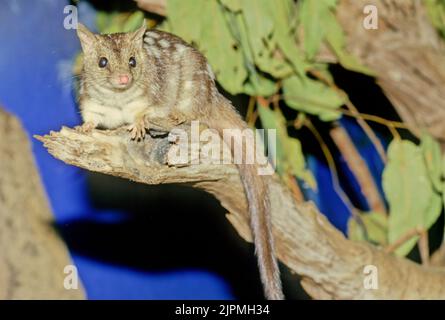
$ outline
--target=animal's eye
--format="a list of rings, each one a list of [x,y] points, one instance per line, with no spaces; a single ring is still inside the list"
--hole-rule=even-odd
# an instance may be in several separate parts
[[[107,66],[108,62],[107,58],[103,57],[102,56],[99,60],[99,63],[98,64],[100,68],[103,68]]]
[[[135,66],[136,68],[136,59],[134,57],[130,57],[129,61],[129,65],[134,68]]]

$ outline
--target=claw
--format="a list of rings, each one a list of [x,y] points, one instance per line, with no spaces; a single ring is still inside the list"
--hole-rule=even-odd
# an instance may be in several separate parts
[[[143,120],[138,120],[140,121],[136,121],[135,123],[128,126],[127,129],[130,132],[130,136],[132,140],[134,140],[139,141],[144,139],[146,132],[146,128]]]

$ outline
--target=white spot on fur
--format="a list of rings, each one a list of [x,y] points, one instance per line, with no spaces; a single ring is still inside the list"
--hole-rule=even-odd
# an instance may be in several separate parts
[[[159,39],[159,43],[161,47],[165,48],[169,48],[170,46],[170,42],[165,39],[161,39],[160,41]]]
[[[188,80],[190,81],[185,81],[184,86],[184,90],[188,90],[192,88],[193,86],[193,81]]]
[[[187,48],[187,47],[181,44],[176,44],[175,47],[178,54],[182,54]]]
[[[183,110],[187,110],[189,107],[191,103],[191,99],[190,98],[186,98],[186,99],[181,100],[178,105],[178,109]]]
[[[152,53],[156,58],[160,58],[161,57],[161,53],[159,49],[158,48],[153,46],[154,47],[149,47],[148,50],[152,52]]]
[[[151,37],[146,37],[144,41],[146,43],[150,45],[154,45],[155,44],[155,40]]]
[[[156,32],[152,32],[148,31],[146,34],[150,37],[154,38],[155,39],[159,39],[160,37],[161,36],[157,33]]]
[[[183,45],[179,44],[175,44],[175,47],[176,51],[174,51],[173,56],[174,61],[180,61],[182,57],[184,52],[186,51],[187,47]]]

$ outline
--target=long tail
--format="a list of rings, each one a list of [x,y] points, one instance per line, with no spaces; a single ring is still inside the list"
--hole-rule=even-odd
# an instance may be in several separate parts
[[[277,260],[276,260],[272,233],[271,228],[270,206],[269,191],[264,177],[258,174],[258,164],[245,164],[243,160],[241,164],[237,164],[243,186],[247,197],[250,215],[250,223],[258,260],[258,264],[266,298],[270,300],[280,300],[284,299]],[[217,115],[208,118],[208,125],[212,128],[217,130],[223,139],[226,140],[222,130],[227,129],[239,129],[243,130],[249,128],[226,98],[221,98],[218,104]],[[232,154],[234,148],[243,146],[236,146],[230,141],[224,141],[232,147]],[[255,143],[254,141],[246,141],[246,144]]]

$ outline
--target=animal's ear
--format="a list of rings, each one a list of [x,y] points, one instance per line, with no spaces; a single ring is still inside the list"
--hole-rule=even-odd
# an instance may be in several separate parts
[[[96,39],[95,35],[84,25],[80,23],[78,23],[77,30],[77,34],[80,40],[82,48],[84,52],[87,51],[92,48]]]
[[[141,27],[140,27],[135,31],[131,33],[131,39],[134,41],[142,41],[147,28],[147,26],[146,19],[144,19],[142,23]]]

